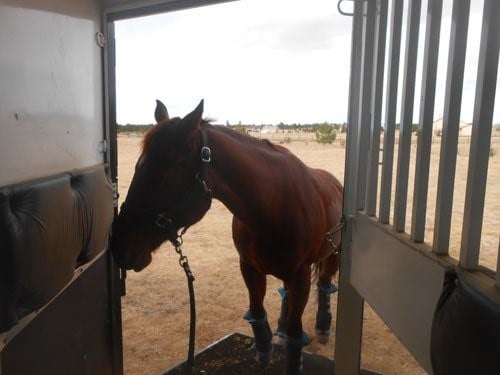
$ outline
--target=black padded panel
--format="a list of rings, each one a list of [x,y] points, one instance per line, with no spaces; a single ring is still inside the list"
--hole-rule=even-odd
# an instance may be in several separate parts
[[[0,332],[7,330],[21,317],[47,303],[73,278],[74,268],[91,259],[106,247],[109,232],[113,216],[113,198],[112,189],[104,170],[104,166],[100,165],[94,167],[0,189],[0,289]]]
[[[500,374],[500,306],[477,289],[460,274],[450,268],[445,275],[444,287],[436,308],[432,326],[431,341],[431,360],[434,374]]]
[[[77,206],[79,210],[78,216],[82,221],[79,225],[82,231],[84,241],[78,257],[78,265],[83,264],[92,259],[107,246],[108,237],[113,216],[113,190],[110,182],[104,173],[98,173],[93,169],[88,169],[75,173],[71,173],[71,186],[78,202]]]

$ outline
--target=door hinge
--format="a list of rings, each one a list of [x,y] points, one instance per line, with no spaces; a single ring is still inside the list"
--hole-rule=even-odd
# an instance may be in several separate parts
[[[106,44],[106,39],[105,35],[101,32],[96,32],[96,42],[98,45],[99,46],[103,48]]]
[[[103,139],[105,140],[100,141],[99,144],[99,151],[102,153],[106,153],[108,150],[108,144],[107,140]]]

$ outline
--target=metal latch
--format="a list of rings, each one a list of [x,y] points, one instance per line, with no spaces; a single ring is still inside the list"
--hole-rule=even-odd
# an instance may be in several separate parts
[[[354,14],[354,12],[346,12],[342,9],[341,5],[343,2],[350,1],[355,1],[353,0],[338,0],[337,8],[339,13],[342,15],[347,16],[353,16]]]
[[[118,208],[118,200],[120,195],[119,195],[117,182],[113,182],[112,184],[113,192],[113,202],[114,208]]]

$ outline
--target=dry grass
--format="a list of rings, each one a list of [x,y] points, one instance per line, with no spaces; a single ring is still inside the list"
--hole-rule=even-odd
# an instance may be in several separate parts
[[[189,305],[185,276],[177,261],[177,256],[169,244],[165,244],[155,253],[153,263],[141,273],[128,273],[127,294],[122,300],[125,373],[130,374],[157,374],[184,360],[187,352]],[[214,201],[212,208],[201,222],[191,228],[185,237],[184,248],[196,278],[195,285],[197,304],[197,350],[234,331],[250,334],[250,326],[241,318],[247,308],[247,294],[239,269],[238,257],[232,245],[230,226],[231,215],[221,203]],[[387,374],[418,374],[424,371],[368,306],[365,310],[362,361],[363,366]],[[490,170],[484,224],[481,262],[492,267],[496,264],[498,237],[500,201],[500,158],[498,154],[490,158]],[[324,168],[342,179],[344,172],[344,149],[338,140],[331,146],[322,146],[306,140],[293,142],[287,146],[308,165]],[[119,187],[122,197],[125,197],[139,151],[140,137],[121,135],[119,139]],[[466,177],[467,149],[461,146],[458,157],[457,180],[455,187],[455,195],[457,202],[454,206],[452,241],[452,248],[457,250],[460,239],[456,228],[461,231],[461,218]],[[314,341],[306,350],[333,358],[334,336],[327,346],[320,345],[314,338],[315,297],[311,297],[304,315],[304,327]],[[266,304],[271,325],[274,329],[278,317],[280,300],[276,290],[280,285],[279,280],[269,277]],[[429,230],[426,235],[426,240],[432,240],[432,228],[434,217],[432,206],[435,201],[435,186],[439,148],[437,143],[433,149],[428,218]],[[336,311],[336,296],[332,302],[332,310]],[[493,148],[500,149],[497,143]]]

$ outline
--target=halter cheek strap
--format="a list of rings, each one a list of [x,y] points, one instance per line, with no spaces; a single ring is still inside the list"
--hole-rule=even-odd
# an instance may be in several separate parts
[[[201,147],[200,156],[201,162],[200,169],[196,176],[196,178],[202,185],[204,193],[211,195],[211,191],[207,185],[209,163],[211,162],[212,152],[208,144],[208,137],[206,131],[202,130],[201,133]]]
[[[195,202],[203,206],[203,214],[211,207],[212,193],[207,184],[208,171],[212,156],[212,152],[208,144],[208,137],[206,131],[201,130],[200,168],[195,177],[194,182],[179,199],[175,205],[169,209],[169,212],[164,211],[157,214],[155,220],[156,225],[167,232],[171,241],[178,241],[180,236],[184,234],[190,225],[185,225],[180,235],[177,233],[179,217],[183,215],[186,211],[186,206]]]

